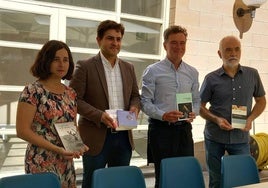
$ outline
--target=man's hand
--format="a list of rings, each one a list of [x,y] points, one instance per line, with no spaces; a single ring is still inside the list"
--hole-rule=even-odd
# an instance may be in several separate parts
[[[221,129],[229,131],[233,129],[231,124],[225,119],[220,117],[217,118],[217,123],[218,125]]]
[[[194,121],[193,120],[196,118],[196,114],[194,112],[190,112],[189,115],[188,119],[186,121],[190,123]]]
[[[103,111],[101,118],[101,122],[105,124],[108,128],[113,128],[114,130],[117,126],[116,120],[113,119],[108,113],[104,112]]]
[[[137,118],[138,118],[139,110],[137,107],[133,106],[131,106],[129,110],[131,112],[135,113],[136,117]]]
[[[252,121],[251,121],[247,119],[245,128],[241,130],[246,131],[250,131],[252,127]]]
[[[162,117],[163,122],[164,121],[167,121],[173,123],[177,121],[178,121],[178,119],[183,117],[183,112],[182,112],[175,110],[173,111],[165,112]]]

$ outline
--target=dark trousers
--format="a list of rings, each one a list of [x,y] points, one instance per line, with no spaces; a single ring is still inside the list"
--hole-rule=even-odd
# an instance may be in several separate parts
[[[224,144],[213,141],[206,138],[205,139],[206,159],[208,169],[209,173],[209,188],[220,188],[221,182],[221,160],[222,156],[224,156],[226,151],[229,155],[240,155],[245,154],[250,155],[250,147],[249,143],[233,144]]]
[[[92,175],[94,171],[94,170],[107,167],[106,166],[110,167],[117,166],[127,166],[130,164],[130,160],[132,155],[132,151],[131,146],[129,142],[128,133],[127,131],[119,131],[116,133],[111,133],[111,129],[108,129],[106,138],[103,149],[102,149],[101,153],[95,156],[85,155],[83,155],[83,177],[82,188],[91,188],[92,180]]]
[[[155,171],[155,188],[159,188],[160,166],[161,160],[165,158],[173,157],[186,156],[194,156],[194,147],[192,135],[192,125],[186,121],[182,121],[174,123],[170,123],[158,120],[153,119],[149,119],[148,140],[148,145],[150,148],[152,159],[154,163]]]

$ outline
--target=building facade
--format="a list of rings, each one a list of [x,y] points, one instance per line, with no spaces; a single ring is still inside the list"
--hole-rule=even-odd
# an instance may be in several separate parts
[[[233,8],[234,0],[116,0],[0,0],[0,126],[15,125],[18,95],[26,84],[35,80],[28,71],[33,62],[37,52],[46,41],[52,39],[62,40],[70,46],[75,61],[93,56],[99,51],[96,41],[96,26],[103,20],[110,19],[123,23],[126,29],[120,54],[121,58],[134,64],[138,81],[141,87],[141,76],[146,66],[164,57],[165,53],[162,43],[164,29],[171,24],[178,24],[187,28],[189,34],[186,53],[184,59],[188,63],[196,67],[200,74],[199,80],[201,84],[205,75],[209,72],[221,66],[221,61],[217,54],[219,40],[226,35],[234,35],[239,37],[239,33],[233,22]],[[268,2],[257,10],[252,26],[248,32],[244,33],[242,41],[242,55],[241,64],[255,67],[260,73],[266,92],[268,87]],[[267,119],[268,109],[256,120],[253,132],[268,132]],[[194,123],[194,137],[202,140],[204,121],[199,116]],[[140,124],[146,124],[143,114],[140,116]]]
[[[38,51],[46,41],[53,39],[60,40],[66,42],[71,49],[75,62],[80,59],[88,58],[99,52],[96,40],[96,30],[99,22],[108,19],[123,23],[125,27],[125,33],[120,54],[121,58],[134,64],[139,85],[141,86],[141,79],[142,73],[146,66],[158,60],[163,56],[162,37],[163,29],[167,27],[169,11],[169,1],[163,0],[139,0],[135,1],[131,0],[90,0],[86,1],[82,0],[34,0],[0,0],[0,115],[0,125],[15,125],[17,100],[20,93],[25,85],[35,80],[35,79],[29,72],[30,67],[33,62]]]
[[[235,0],[170,0],[170,24],[180,24],[187,28],[189,36],[188,37],[187,48],[184,60],[195,67],[196,67],[199,72],[199,80],[201,84],[206,74],[218,68],[223,64],[217,53],[219,46],[219,42],[225,35],[233,35],[239,37],[239,32],[234,23],[233,16],[233,7]],[[245,32],[241,40],[242,50],[242,54],[240,63],[243,65],[253,67],[258,70],[266,92],[268,92],[268,22],[268,1],[256,10],[256,13],[249,31]],[[251,134],[262,132],[268,133],[268,107],[266,107],[264,113],[255,120]],[[195,125],[193,129],[196,140],[203,139],[204,120],[199,116],[194,122]]]

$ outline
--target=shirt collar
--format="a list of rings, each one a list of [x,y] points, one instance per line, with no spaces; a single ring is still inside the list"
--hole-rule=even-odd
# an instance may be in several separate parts
[[[226,74],[224,69],[223,66],[219,69],[219,75],[221,76],[225,74]],[[243,73],[244,68],[242,68],[244,67],[239,64],[238,71],[238,73]]]
[[[111,67],[111,64],[110,63],[105,57],[100,50],[100,54],[102,62],[104,65]],[[118,62],[119,62],[119,58],[116,58],[115,66],[117,66]]]
[[[166,57],[164,61],[166,66],[167,66],[173,69],[175,68],[172,62]],[[180,68],[184,63],[184,62],[182,59],[181,62],[179,66]]]

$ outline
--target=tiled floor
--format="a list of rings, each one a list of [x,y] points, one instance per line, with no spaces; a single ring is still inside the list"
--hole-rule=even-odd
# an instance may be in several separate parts
[[[24,156],[26,145],[27,144],[23,141],[14,136],[10,138],[9,137],[8,142],[3,142],[0,137],[0,178],[5,176],[9,176],[19,174],[24,174]],[[131,165],[134,165],[140,167],[144,174],[147,188],[154,188],[154,169],[152,165],[147,166],[146,155],[146,141],[139,131],[138,135],[134,135],[135,139],[135,142],[137,150],[133,152],[133,156],[131,161]],[[203,172],[206,188],[208,184],[208,174],[206,170],[204,157],[204,153],[203,142],[195,142],[195,155],[199,161],[203,170]],[[77,174],[78,188],[82,187],[81,186],[82,174],[82,163],[81,159],[77,159],[79,160],[75,160],[75,165]],[[260,172],[261,181],[268,181],[268,170],[264,170]]]
[[[20,174],[24,174],[24,158],[25,150],[27,143],[22,140],[14,136],[10,138],[9,137],[8,142],[3,142],[0,137],[0,178],[2,177]],[[144,174],[147,188],[154,188],[154,168],[152,164],[147,167],[147,160],[143,157],[147,155],[144,154],[146,146],[142,137],[138,138],[134,140],[136,143],[136,147],[139,148],[139,153],[136,151],[134,151],[132,156],[131,165],[134,165],[140,167]],[[82,187],[81,186],[82,174],[82,159],[75,159],[75,165],[77,174],[78,188]],[[206,172],[204,172],[205,178],[206,176]]]

